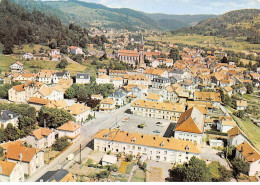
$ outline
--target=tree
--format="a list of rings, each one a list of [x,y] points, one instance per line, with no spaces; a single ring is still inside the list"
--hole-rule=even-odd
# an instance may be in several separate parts
[[[133,159],[133,155],[131,153],[129,156],[128,154],[126,158],[128,162],[131,162]]]
[[[1,158],[4,154],[4,150],[0,145],[0,156]]]
[[[61,69],[65,69],[68,65],[68,61],[66,59],[62,59],[61,61],[56,67]]]
[[[221,61],[221,63],[228,63],[228,60],[226,56],[224,56]]]
[[[236,158],[231,161],[231,162],[234,172],[235,176],[239,176],[240,174],[241,173],[248,174],[249,169],[249,165],[248,163],[244,161],[239,158]]]
[[[181,60],[181,55],[180,57],[179,50],[176,48],[172,48],[170,51],[169,58],[172,58],[174,61]]]
[[[234,114],[235,116],[240,118],[243,119],[245,115],[245,111],[244,110],[240,110],[236,112],[234,112]]]
[[[178,165],[171,170],[169,172],[171,181],[180,182],[210,182],[211,180],[211,175],[210,171],[205,162],[205,161],[199,159],[193,156],[190,160],[189,163],[186,163],[182,165]]]
[[[58,138],[54,143],[52,146],[55,151],[62,151],[70,144],[67,137],[65,135],[64,137]]]
[[[49,44],[49,47],[52,49],[56,49],[57,47],[57,41],[54,39],[52,39]]]
[[[10,123],[8,123],[6,128],[5,130],[7,137],[8,140],[14,141],[18,139],[19,137],[19,133],[17,128],[15,127]]]
[[[76,96],[76,92],[74,88],[70,87],[70,88],[66,90],[65,94],[65,98],[70,99],[74,98]]]
[[[247,94],[252,94],[254,90],[253,87],[253,85],[251,84],[246,84]]]
[[[220,175],[221,173],[219,180],[218,178],[218,182],[229,182],[232,177],[232,172],[228,170],[223,166],[221,166],[218,168]]]

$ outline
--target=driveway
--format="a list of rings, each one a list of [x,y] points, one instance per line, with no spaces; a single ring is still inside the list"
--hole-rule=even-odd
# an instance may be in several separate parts
[[[224,166],[229,170],[230,170],[230,168],[225,158],[221,158],[219,154],[220,152],[221,154],[221,151],[213,149],[207,146],[208,147],[204,147],[203,146],[202,151],[200,155],[201,159],[203,159],[209,163],[212,161],[216,161],[220,163],[220,164]]]

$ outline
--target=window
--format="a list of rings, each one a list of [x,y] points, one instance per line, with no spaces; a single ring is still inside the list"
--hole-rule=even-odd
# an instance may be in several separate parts
[[[164,157],[164,161],[168,160],[166,159],[168,158]]]
[[[141,147],[138,147],[138,150],[141,150]]]
[[[148,149],[144,148],[144,152],[145,151]]]
[[[133,151],[135,148],[135,146],[132,146]]]
[[[156,156],[156,159],[159,160],[160,158],[160,156]]]
[[[152,151],[150,151],[151,156],[152,155]]]
[[[167,155],[167,151],[164,151],[164,155]]]
[[[127,149],[131,148],[129,147],[131,146],[127,145]]]

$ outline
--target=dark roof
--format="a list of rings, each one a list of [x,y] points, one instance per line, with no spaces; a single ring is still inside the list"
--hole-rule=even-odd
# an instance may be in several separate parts
[[[109,97],[116,98],[121,98],[125,96],[125,94],[123,92],[117,91],[109,95]]]
[[[174,69],[169,72],[171,73],[180,74],[184,74],[185,71],[182,69]]]
[[[153,80],[151,81],[156,82],[168,82],[171,80],[168,78],[161,77],[157,78],[153,78]]]
[[[174,80],[179,81],[183,80],[182,77],[181,77],[177,75],[174,75],[169,78],[171,79],[176,79]]]
[[[69,172],[67,170],[61,169],[62,170],[53,171],[49,171],[47,172],[36,181],[37,182],[41,182],[41,180],[44,182],[52,182],[54,179],[56,182],[60,182],[60,180],[62,180]]]
[[[76,78],[80,78],[79,79],[83,77],[83,79],[89,79],[90,77],[90,75],[89,74],[81,73],[79,74],[77,74]]]
[[[5,121],[3,122],[10,120],[19,116],[19,115],[9,110],[2,110],[0,114],[0,121]],[[12,119],[10,116],[11,114],[13,117]]]
[[[68,74],[70,72],[59,72],[55,73],[57,76],[63,76]]]

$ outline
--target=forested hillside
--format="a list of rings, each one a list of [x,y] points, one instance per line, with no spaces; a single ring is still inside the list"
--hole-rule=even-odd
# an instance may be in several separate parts
[[[205,20],[201,22],[197,25],[192,27],[186,28],[181,29],[177,31],[173,31],[174,34],[178,33],[187,34],[197,34],[209,36],[233,37],[245,37],[248,42],[255,44],[259,44],[260,42],[260,10],[258,9],[245,9],[243,10],[237,10],[229,12],[220,16],[216,18],[212,18]]]
[[[104,36],[99,37],[97,36],[93,38],[89,37],[87,29],[81,27],[74,24],[66,25],[61,24],[61,20],[54,16],[49,16],[39,11],[35,10],[29,12],[23,8],[9,0],[2,0],[0,3],[0,42],[5,46],[3,51],[5,54],[9,54],[13,52],[14,45],[31,44],[40,44],[47,45],[51,48],[54,48],[63,46],[65,47],[73,45],[78,45],[85,49],[88,43],[95,43],[102,47],[103,42],[108,42]]]

